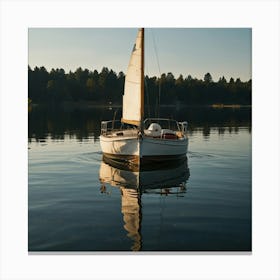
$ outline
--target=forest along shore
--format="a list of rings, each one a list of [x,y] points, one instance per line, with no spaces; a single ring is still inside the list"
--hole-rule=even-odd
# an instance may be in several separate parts
[[[104,67],[101,72],[79,68],[74,72],[65,73],[64,69],[53,69],[49,72],[43,67],[32,69],[28,66],[28,104],[32,107],[38,104],[50,107],[57,107],[66,106],[76,108],[84,108],[105,106],[114,107],[119,107],[122,102],[125,74],[122,72],[117,73]],[[250,106],[252,97],[251,89],[252,80],[242,82],[239,78],[230,78],[228,81],[224,76],[220,77],[218,81],[214,81],[210,73],[206,73],[203,79],[194,78],[190,75],[176,77],[170,72],[159,77],[153,77],[145,76],[145,105],[152,108],[161,104],[160,107],[172,106],[178,108],[186,106],[211,106],[215,108],[246,106]]]

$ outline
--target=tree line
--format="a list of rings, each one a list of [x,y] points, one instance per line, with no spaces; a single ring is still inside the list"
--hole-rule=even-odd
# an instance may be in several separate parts
[[[122,72],[117,73],[105,67],[99,72],[97,70],[91,71],[87,69],[79,68],[74,72],[65,73],[64,69],[53,69],[49,72],[43,67],[36,67],[33,69],[28,65],[28,94],[29,102],[36,104],[43,104],[53,106],[61,105],[64,102],[89,102],[97,105],[122,104],[122,97],[124,88],[125,74]],[[151,106],[157,106],[157,104],[167,105],[177,105],[200,106],[218,104],[228,104],[251,105],[251,80],[244,82],[237,78],[235,81],[232,77],[228,82],[223,76],[217,82],[213,81],[212,77],[210,73],[206,73],[203,79],[193,78],[190,74],[185,77],[181,75],[176,79],[172,73],[163,74],[159,77],[151,77],[145,76],[145,103]]]

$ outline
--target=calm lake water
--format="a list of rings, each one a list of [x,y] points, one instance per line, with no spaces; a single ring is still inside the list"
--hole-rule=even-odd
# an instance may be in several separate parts
[[[200,251],[251,251],[251,109],[199,109],[186,109],[179,111],[162,110],[162,115],[171,116],[179,120],[187,120],[190,127],[188,161],[180,164],[160,170],[145,171],[140,173],[123,170],[115,166],[113,167],[103,162],[99,142],[100,120],[112,119],[114,109],[92,109],[80,111],[44,111],[37,109],[29,113],[29,157],[28,226],[29,236],[28,243],[29,251]]]

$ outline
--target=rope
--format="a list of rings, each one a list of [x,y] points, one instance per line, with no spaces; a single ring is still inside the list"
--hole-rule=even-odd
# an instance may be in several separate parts
[[[159,65],[158,53],[156,45],[155,38],[153,31],[152,30],[152,34],[154,49],[155,53],[158,67],[160,77],[159,80],[159,86],[158,101],[158,109],[157,107],[158,111],[158,119],[160,116],[160,105],[161,89],[161,81],[160,83],[161,76],[160,63]]]
[[[146,97],[147,100],[148,114],[149,119],[151,117],[150,114],[150,108],[149,95],[147,81],[145,77],[144,80],[144,81],[146,89],[146,95],[147,99]]]
[[[161,76],[161,72],[160,67],[158,56],[157,47],[156,46],[155,39],[153,31],[152,30],[152,35],[153,41],[154,49],[156,56],[158,68],[160,76]]]

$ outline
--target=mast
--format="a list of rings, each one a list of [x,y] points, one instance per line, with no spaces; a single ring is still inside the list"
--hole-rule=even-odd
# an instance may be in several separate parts
[[[141,28],[142,33],[142,37],[141,54],[141,105],[140,112],[141,118],[140,127],[141,131],[143,130],[144,112],[144,53],[145,55],[144,48],[144,28]]]

